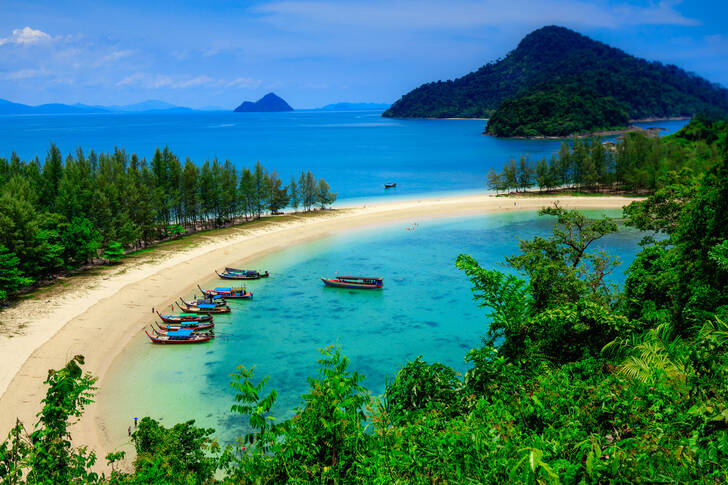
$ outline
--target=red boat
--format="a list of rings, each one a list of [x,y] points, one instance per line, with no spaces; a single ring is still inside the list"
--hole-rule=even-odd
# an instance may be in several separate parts
[[[348,276],[338,276],[335,278],[320,278],[326,286],[351,289],[381,289],[383,286],[383,277],[370,277]]]
[[[202,333],[196,333],[190,329],[184,329],[172,332],[167,332],[163,334],[155,331],[155,335],[150,335],[145,328],[145,332],[152,342],[156,344],[178,344],[201,343],[211,340],[214,336],[212,332]]]
[[[231,287],[217,287],[211,290],[205,290],[198,286],[198,287],[203,294],[207,297],[217,297],[225,299],[252,299],[253,295],[252,292],[247,291],[246,288],[242,287],[233,288]]]

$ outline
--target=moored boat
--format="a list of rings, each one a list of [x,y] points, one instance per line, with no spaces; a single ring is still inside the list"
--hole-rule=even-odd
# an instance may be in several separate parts
[[[267,278],[269,275],[268,271],[261,273],[257,271],[235,272],[228,271],[226,267],[226,271],[222,273],[215,271],[218,276],[223,279],[234,280],[254,280],[262,278]]]
[[[384,186],[386,188],[396,188],[397,184],[398,183],[385,183]]]
[[[188,323],[192,324],[206,322],[213,322],[213,318],[211,315],[194,313],[182,313],[179,315],[162,315],[157,311],[158,316],[162,319],[163,322],[173,324]]]
[[[194,331],[201,331],[208,330],[214,328],[215,324],[211,322],[201,323],[191,323],[189,322],[177,324],[160,324],[155,322],[158,329],[164,331],[174,331],[184,329],[190,329]]]
[[[229,306],[220,306],[213,304],[191,304],[186,302],[180,298],[180,301],[183,303],[184,307],[179,305],[179,303],[176,304],[183,312],[194,313],[229,313],[231,310]]]
[[[152,336],[145,328],[145,332],[152,342],[156,344],[177,344],[200,343],[208,341],[212,339],[214,335],[210,332],[197,333],[190,329],[182,329],[177,331],[164,333],[156,332]]]
[[[218,306],[224,306],[227,304],[224,297],[220,295],[213,295],[209,297],[206,296],[205,298],[195,300],[192,304],[198,304],[196,305],[205,304],[212,304]]]
[[[203,294],[208,297],[220,297],[226,299],[252,299],[254,293],[247,291],[246,287],[217,287],[211,290],[202,289],[198,284],[198,287]]]
[[[326,286],[341,288],[356,289],[381,289],[383,286],[383,277],[371,277],[349,276],[338,276],[335,278],[325,278],[321,277],[321,279]]]

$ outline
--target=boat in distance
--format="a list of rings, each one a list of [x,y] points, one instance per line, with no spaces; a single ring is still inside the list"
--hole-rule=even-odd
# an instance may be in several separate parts
[[[192,325],[204,322],[213,322],[213,318],[210,314],[188,313],[182,313],[179,315],[163,315],[156,311],[157,315],[161,318],[163,322],[173,324],[188,324]]]
[[[268,270],[264,273],[260,273],[257,271],[235,272],[231,272],[227,270],[222,273],[215,271],[218,276],[223,279],[234,280],[254,280],[262,278],[267,278],[269,275]]]
[[[205,297],[217,297],[227,299],[253,299],[253,293],[248,291],[245,287],[217,287],[211,290],[202,289],[198,284],[198,287]]]
[[[386,188],[396,188],[397,184],[396,182],[394,183],[385,183],[384,186]]]
[[[321,277],[321,279],[326,286],[332,287],[354,289],[381,289],[383,286],[383,278],[381,277],[342,276],[338,276],[335,278],[327,278]]]
[[[210,332],[198,333],[190,329],[183,329],[176,331],[163,334],[155,331],[152,336],[145,328],[145,333],[152,342],[156,344],[181,344],[200,343],[208,341],[212,339],[214,335]]]
[[[191,313],[201,313],[205,314],[224,313],[229,313],[231,310],[229,306],[220,306],[213,304],[190,304],[186,302],[180,297],[180,301],[183,303],[184,307],[179,305],[179,302],[177,305],[182,312]]]

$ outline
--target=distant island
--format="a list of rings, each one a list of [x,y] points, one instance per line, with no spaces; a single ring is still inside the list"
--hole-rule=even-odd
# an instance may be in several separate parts
[[[293,108],[284,100],[275,94],[271,92],[262,97],[262,98],[255,102],[245,101],[234,110],[234,112],[280,112],[293,111]]]
[[[38,114],[42,115],[53,114],[88,114],[111,113],[139,113],[144,112],[148,113],[157,112],[186,112],[199,111],[194,109],[180,106],[158,100],[147,100],[142,102],[124,105],[89,105],[78,103],[72,105],[59,103],[48,103],[35,106],[12,102],[4,99],[0,99],[0,115],[29,114]],[[199,110],[202,111],[221,108],[204,108]]]
[[[329,104],[317,109],[324,111],[342,111],[365,110],[381,110],[383,111],[389,109],[391,105],[387,103],[377,103],[365,102],[361,103],[343,102],[338,102],[340,103]]]
[[[675,66],[641,59],[563,27],[547,26],[530,33],[505,58],[486,65],[476,71],[454,80],[427,83],[409,92],[382,114],[386,117],[411,118],[489,118],[485,133],[505,137],[565,136],[626,127],[631,119],[689,117],[701,112],[719,116],[728,113],[728,90]]]

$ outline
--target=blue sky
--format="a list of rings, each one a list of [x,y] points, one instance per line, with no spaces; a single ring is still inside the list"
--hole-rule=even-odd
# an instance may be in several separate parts
[[[176,1],[10,1],[0,0],[0,98],[31,104],[53,102],[99,104],[127,104],[154,98],[190,107],[221,106],[232,109],[243,100],[255,99],[273,90],[296,108],[314,107],[340,101],[392,102],[423,82],[458,77],[504,55],[527,33],[543,25],[560,24],[644,58],[674,64],[728,87],[728,1],[549,0],[540,2],[520,0],[450,0],[446,1],[380,0],[357,1],[337,0],[292,0],[192,2]]]

